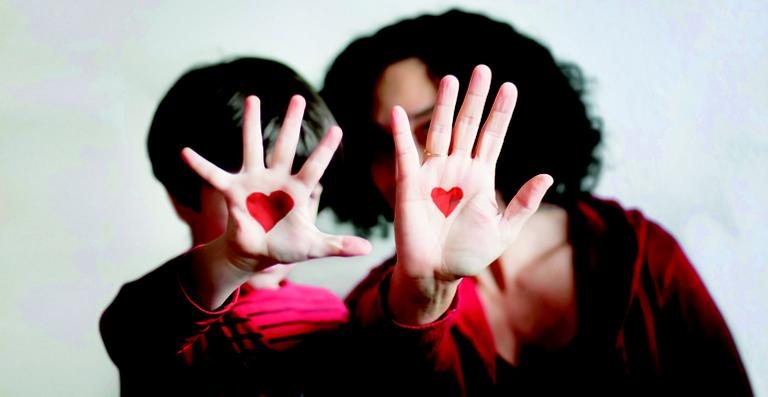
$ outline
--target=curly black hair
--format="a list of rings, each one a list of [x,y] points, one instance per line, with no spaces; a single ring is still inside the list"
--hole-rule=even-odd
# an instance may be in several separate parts
[[[424,15],[404,20],[383,28],[371,36],[355,39],[335,60],[327,73],[321,93],[345,132],[343,164],[337,164],[333,172],[340,173],[335,185],[324,187],[324,200],[337,214],[340,220],[351,221],[363,233],[382,222],[382,218],[392,221],[393,211],[373,184],[370,172],[374,155],[393,151],[392,137],[375,124],[372,116],[375,87],[384,70],[391,64],[410,58],[422,60],[435,81],[446,74],[453,74],[462,82],[467,82],[474,67],[479,64],[488,65],[494,74],[490,92],[495,92],[504,81],[511,81],[516,85],[519,93],[507,140],[497,164],[496,187],[506,201],[510,200],[525,181],[540,172],[554,176],[555,184],[544,200],[566,207],[594,187],[601,165],[595,150],[601,140],[600,120],[589,115],[584,101],[586,80],[576,65],[558,63],[543,45],[521,34],[508,24],[480,15],[452,9],[439,15]]]
[[[256,95],[260,98],[263,142],[266,154],[276,140],[286,110],[291,97],[297,93],[306,99],[306,108],[294,165],[294,171],[303,163],[317,144],[323,134],[335,121],[326,104],[312,87],[292,69],[281,63],[263,58],[238,58],[232,60],[194,68],[183,74],[173,85],[158,105],[148,135],[147,146],[154,175],[165,187],[170,195],[180,204],[196,211],[200,210],[200,191],[205,182],[183,162],[180,154],[183,147],[189,147],[224,170],[235,172],[242,167],[242,121],[245,98],[249,95]]]

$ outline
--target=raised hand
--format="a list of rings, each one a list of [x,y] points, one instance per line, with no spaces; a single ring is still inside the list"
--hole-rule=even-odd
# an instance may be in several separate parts
[[[262,140],[259,101],[254,95],[246,99],[243,120],[243,166],[238,173],[232,174],[220,169],[189,148],[182,150],[182,157],[194,171],[225,197],[228,213],[227,227],[223,236],[210,244],[219,247],[201,258],[204,263],[215,262],[229,264],[244,274],[258,272],[277,263],[287,264],[327,256],[349,256],[367,254],[370,250],[370,243],[358,237],[329,235],[318,230],[314,224],[315,203],[310,198],[340,141],[342,133],[338,127],[331,127],[296,175],[290,173],[300,133],[305,100],[297,95],[291,99],[278,139],[265,167]]]
[[[491,79],[491,70],[482,65],[475,68],[455,124],[453,118],[459,83],[450,75],[441,81],[423,156],[419,154],[406,114],[400,106],[393,109],[392,122],[396,151],[397,184],[395,212],[395,233],[398,261],[393,275],[389,298],[390,307],[396,319],[409,323],[425,323],[435,320],[445,311],[453,298],[459,280],[463,277],[477,275],[503,253],[514,240],[524,223],[536,210],[553,179],[547,175],[538,175],[527,182],[505,208],[500,208],[494,183],[496,164],[516,101],[516,88],[510,83],[503,84],[499,90],[488,118],[478,136],[478,130]]]

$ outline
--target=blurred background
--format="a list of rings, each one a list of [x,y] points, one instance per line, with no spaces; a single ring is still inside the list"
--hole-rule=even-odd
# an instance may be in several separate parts
[[[642,210],[672,232],[688,253],[730,325],[757,394],[768,396],[768,207],[768,4],[764,1],[518,1],[468,1],[452,3],[422,0],[364,1],[100,1],[0,0],[0,396],[118,396],[118,372],[107,356],[98,333],[98,317],[123,283],[138,277],[190,246],[186,228],[176,217],[161,185],[152,178],[144,141],[156,104],[176,78],[191,66],[237,55],[265,56],[284,61],[319,86],[330,60],[353,38],[401,18],[457,6],[511,22],[515,27],[546,44],[558,59],[577,62],[591,80],[590,104],[605,123],[604,170],[596,192]],[[292,278],[326,286],[343,295],[375,264],[391,253],[394,244],[382,235],[374,237],[375,251],[370,257],[301,264]],[[331,213],[322,213],[321,229],[350,231],[349,226],[335,224]]]

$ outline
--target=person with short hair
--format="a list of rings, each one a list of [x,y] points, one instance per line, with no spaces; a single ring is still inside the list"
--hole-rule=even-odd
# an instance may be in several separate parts
[[[146,141],[154,174],[165,187],[179,217],[191,228],[192,248],[139,279],[125,284],[101,317],[100,330],[109,355],[119,369],[122,395],[309,395],[333,390],[333,361],[344,356],[336,351],[349,314],[342,300],[328,290],[289,282],[285,277],[294,263],[313,258],[368,254],[371,245],[363,238],[324,234],[314,226],[321,189],[320,180],[339,143],[342,135],[325,103],[295,71],[276,61],[254,58],[242,58],[190,69],[173,85],[158,106]]]

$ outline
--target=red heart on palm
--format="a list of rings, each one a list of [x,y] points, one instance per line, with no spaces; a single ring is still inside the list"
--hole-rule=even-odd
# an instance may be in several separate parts
[[[250,214],[258,221],[267,233],[293,208],[294,203],[291,197],[285,192],[279,190],[272,193],[268,196],[263,193],[257,192],[251,193],[246,200],[246,205]]]
[[[447,191],[439,187],[437,187],[432,190],[431,195],[433,201],[438,208],[444,215],[447,218],[456,207],[463,197],[463,192],[461,188],[455,187]]]

